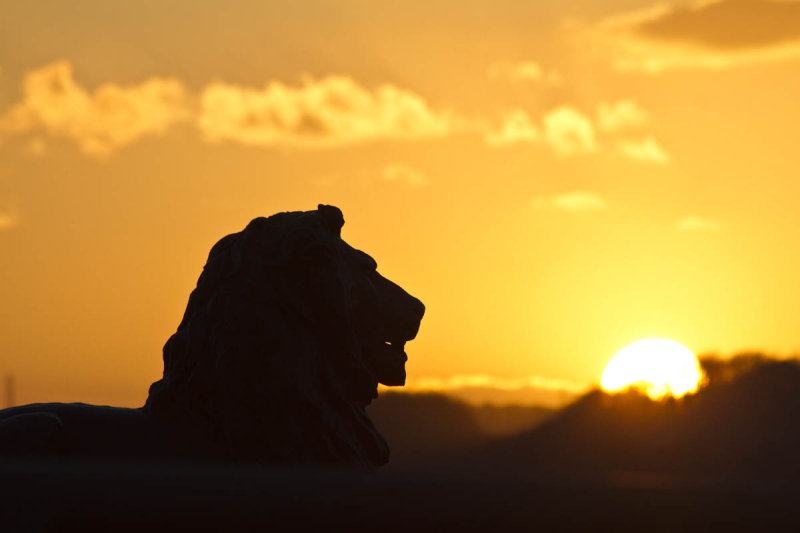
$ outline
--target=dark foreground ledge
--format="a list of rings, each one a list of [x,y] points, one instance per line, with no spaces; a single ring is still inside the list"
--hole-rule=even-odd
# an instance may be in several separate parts
[[[0,531],[161,531],[190,530],[223,531],[254,530],[399,531],[448,530],[589,530],[596,531],[651,530],[659,531],[760,530],[796,525],[800,512],[796,506],[800,484],[735,484],[719,482],[689,482],[651,475],[611,477],[544,477],[494,474],[368,471],[298,467],[227,466],[194,464],[82,462],[70,463],[0,459]]]

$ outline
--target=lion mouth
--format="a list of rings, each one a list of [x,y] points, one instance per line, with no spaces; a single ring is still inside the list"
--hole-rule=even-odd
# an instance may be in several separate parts
[[[399,350],[405,357],[405,353],[403,350],[405,345],[407,341],[403,340],[397,341],[384,341],[384,346],[387,350],[395,352]]]
[[[406,377],[405,364],[408,359],[408,357],[404,349],[407,340],[389,340],[381,342],[370,350],[368,356],[368,362],[374,373],[378,381],[382,384],[388,386],[401,386],[405,384]]]
[[[404,363],[409,359],[404,349],[406,341],[402,341],[385,341],[383,348],[384,353],[383,357],[400,363]]]

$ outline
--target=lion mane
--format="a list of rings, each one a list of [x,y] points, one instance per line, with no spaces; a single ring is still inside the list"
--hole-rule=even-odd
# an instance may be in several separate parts
[[[402,385],[405,381],[405,342],[415,337],[425,308],[421,302],[376,272],[376,263],[370,256],[349,246],[339,235],[345,220],[337,207],[320,205],[316,211],[281,213],[252,220],[243,231],[226,236],[212,248],[177,331],[163,347],[164,376],[151,385],[144,410],[157,419],[174,427],[184,427],[218,453],[239,460],[288,463],[312,462],[381,465],[389,460],[389,447],[366,415],[365,408],[377,394],[377,384]]]

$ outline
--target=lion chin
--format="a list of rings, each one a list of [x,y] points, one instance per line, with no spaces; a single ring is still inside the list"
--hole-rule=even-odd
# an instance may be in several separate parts
[[[377,394],[378,383],[394,387],[405,383],[406,342],[416,337],[425,308],[420,301],[377,272],[377,264],[369,255],[348,245],[339,235],[345,220],[338,208],[321,204],[316,211],[279,213],[268,218],[255,218],[240,232],[226,236],[213,246],[176,333],[164,344],[164,376],[151,385],[146,404],[140,410],[69,404],[40,404],[0,410],[0,453],[75,456],[172,457],[271,463],[324,463],[378,465],[388,462],[389,448],[366,414],[365,407]]]

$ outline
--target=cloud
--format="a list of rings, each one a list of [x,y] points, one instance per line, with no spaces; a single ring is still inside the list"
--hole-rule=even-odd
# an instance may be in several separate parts
[[[419,188],[428,185],[429,181],[428,176],[418,170],[399,164],[395,163],[387,166],[383,169],[380,175],[381,179],[392,182],[400,182],[415,188]]]
[[[180,81],[169,78],[151,78],[139,84],[125,87],[107,82],[91,92],[75,81],[71,62],[60,61],[29,72],[24,77],[22,99],[0,116],[0,137],[34,134],[38,140],[43,133],[73,140],[87,154],[102,157],[145,136],[162,134],[178,123],[194,124],[209,142],[232,141],[249,145],[318,148],[352,145],[377,140],[406,140],[436,138],[469,128],[466,121],[450,113],[433,110],[423,98],[412,92],[385,83],[370,91],[347,76],[330,76],[319,80],[307,79],[299,86],[290,86],[278,81],[270,81],[262,88],[251,88],[220,82],[208,84],[196,95],[190,94]],[[33,142],[33,153],[42,153],[44,140]]]
[[[600,103],[597,108],[597,115],[595,120],[579,110],[569,106],[562,106],[545,113],[541,119],[542,126],[537,125],[526,110],[516,109],[505,112],[498,127],[483,126],[484,139],[490,147],[503,147],[524,144],[537,144],[544,143],[561,156],[567,156],[597,151],[600,147],[600,140],[605,140],[610,136],[633,129],[641,129],[649,120],[649,114],[632,99],[623,99],[618,101]],[[644,162],[666,164],[672,159],[666,151],[651,135],[639,140],[624,139],[616,143],[620,152],[628,158]]]
[[[800,2],[783,0],[728,0],[714,1],[705,0],[686,5],[660,4],[651,8],[616,15],[583,30],[592,41],[590,46],[607,54],[618,70],[637,71],[655,74],[674,69],[723,69],[756,63],[782,61],[800,58]]]
[[[725,0],[712,2],[707,1],[698,3],[692,6],[683,6],[674,8],[659,17],[641,24],[637,29],[638,33],[646,37],[671,41],[690,42],[709,48],[720,50],[748,49],[769,47],[800,40],[800,2],[794,1],[759,0]]]
[[[178,124],[194,126],[208,142],[233,142],[253,146],[304,149],[332,148],[385,140],[415,140],[436,139],[459,133],[482,135],[488,146],[499,147],[526,144],[543,144],[564,157],[598,150],[597,132],[606,134],[641,126],[647,119],[647,113],[630,98],[598,105],[596,126],[591,117],[568,104],[551,110],[535,119],[524,109],[514,109],[505,113],[496,125],[483,116],[468,117],[453,111],[434,109],[421,95],[386,83],[370,89],[347,76],[330,76],[319,79],[307,78],[295,87],[273,79],[259,89],[214,81],[195,94],[188,92],[180,81],[170,78],[151,78],[129,87],[107,82],[91,92],[74,80],[72,65],[65,60],[28,72],[24,78],[22,99],[0,115],[0,137],[25,136],[29,154],[42,156],[48,152],[49,136],[71,139],[88,155],[103,157],[146,136],[159,135]],[[634,159],[664,160],[665,152],[651,142],[642,146],[628,142],[622,150]]]
[[[535,124],[533,120],[525,110],[517,109],[505,113],[498,128],[490,128],[486,131],[485,140],[490,146],[501,147],[522,144],[535,144],[543,141],[561,155],[571,155],[591,151],[596,148],[596,141],[594,127],[591,119],[579,111],[569,106],[562,106],[543,114],[541,128]]]
[[[517,390],[527,388],[564,391],[578,393],[586,391],[586,386],[575,383],[567,380],[547,378],[539,376],[527,376],[516,378],[505,378],[492,376],[485,374],[475,374],[471,375],[455,375],[445,378],[420,377],[415,379],[409,378],[404,388],[414,391],[424,390],[431,391],[448,391],[453,389],[479,387],[493,388],[503,390]]]
[[[526,143],[535,143],[539,141],[541,137],[541,133],[527,112],[519,109],[505,113],[502,119],[502,125],[497,129],[491,129],[486,133],[485,138],[486,142],[491,146],[496,147],[509,146]]]
[[[529,82],[545,83],[551,85],[557,85],[561,83],[561,77],[556,71],[547,71],[535,61],[522,61],[520,62],[498,62],[491,65],[487,70],[487,74],[490,79],[514,83]]]
[[[667,164],[671,161],[671,157],[656,139],[652,137],[647,137],[640,140],[623,140],[619,142],[619,149],[622,154],[628,158],[640,161],[658,164]]]
[[[641,127],[648,122],[648,113],[638,105],[635,101],[626,99],[611,103],[605,102],[599,104],[597,111],[597,123],[598,129],[604,132],[614,132]]]
[[[15,134],[46,132],[51,135],[70,139],[76,142],[84,152],[96,156],[106,156],[115,149],[129,144],[145,136],[162,134],[172,125],[190,118],[186,92],[180,81],[163,78],[151,78],[138,85],[124,87],[111,83],[104,84],[91,93],[74,81],[71,63],[60,61],[30,72],[24,78],[22,100],[0,117],[0,133]]]
[[[608,208],[608,204],[604,198],[595,193],[587,191],[575,191],[551,196],[540,196],[534,197],[531,203],[534,209],[541,209],[550,208],[570,212],[580,212],[604,210]]]
[[[688,216],[678,221],[676,225],[678,229],[690,231],[715,231],[721,229],[721,224],[718,220],[697,216]]]
[[[285,146],[318,148],[357,144],[377,140],[405,140],[434,138],[448,135],[457,127],[455,118],[449,114],[431,109],[425,100],[413,92],[385,84],[370,91],[347,76],[331,76],[318,80],[306,79],[301,86],[293,87],[274,80],[259,89],[218,82],[207,86],[200,95],[201,109],[197,124],[207,140],[214,141],[230,140],[256,146]]]
[[[579,111],[569,106],[563,106],[546,113],[543,119],[545,141],[558,153],[564,155],[593,151],[596,147],[596,142],[594,128],[591,119]]]

